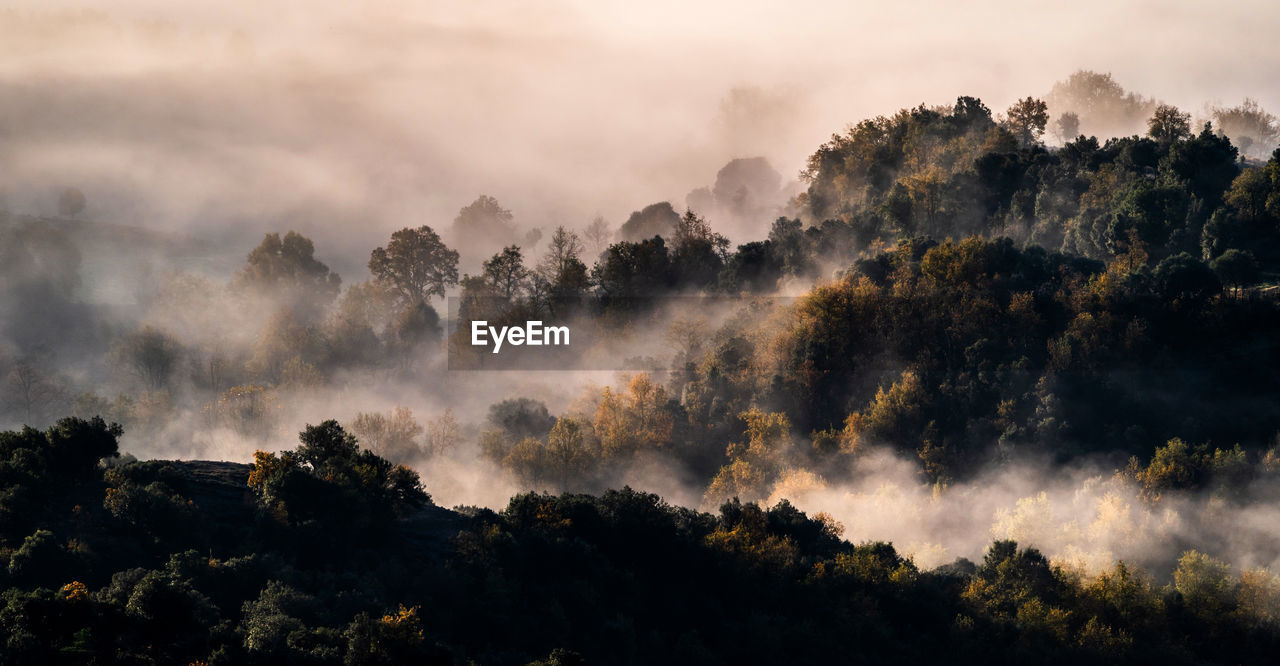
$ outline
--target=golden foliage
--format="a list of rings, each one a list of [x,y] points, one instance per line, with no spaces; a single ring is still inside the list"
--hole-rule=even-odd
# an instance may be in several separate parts
[[[61,587],[61,592],[65,600],[75,602],[88,600],[88,591],[87,587],[84,583],[77,581],[73,581]]]
[[[609,388],[605,388],[594,418],[594,429],[601,442],[605,456],[625,457],[643,450],[661,448],[669,444],[674,421],[666,408],[669,398],[665,389],[653,382],[647,373],[640,373],[630,379],[625,392],[617,392]]]
[[[421,643],[424,637],[424,631],[418,614],[419,606],[406,608],[402,603],[396,612],[384,615],[380,620],[380,624],[394,637],[411,644]]]
[[[769,534],[762,527],[743,522],[728,530],[721,527],[706,536],[706,543],[711,548],[739,556],[751,564],[766,570],[783,571],[795,565],[799,557],[799,550],[790,538]]]

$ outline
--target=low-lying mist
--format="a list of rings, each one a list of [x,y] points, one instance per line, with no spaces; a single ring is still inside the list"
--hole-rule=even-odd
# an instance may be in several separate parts
[[[1276,481],[1264,472],[1235,488],[1189,483],[1156,495],[1116,462],[1167,441],[1150,412],[1128,429],[1092,412],[1107,455],[988,455],[1013,439],[1049,450],[1070,439],[1047,425],[1094,386],[1058,378],[1116,363],[1185,315],[1254,316],[1240,289],[1191,266],[1185,290],[1142,241],[1113,222],[1142,214],[1096,168],[979,207],[988,235],[1018,238],[1017,269],[1036,262],[1040,282],[956,297],[942,288],[986,288],[964,271],[922,270],[935,228],[893,213],[910,196],[931,203],[918,217],[935,225],[940,171],[914,157],[884,171],[886,199],[819,217],[800,172],[831,133],[896,108],[954,119],[961,95],[981,96],[973,126],[919,150],[922,156],[1012,155],[991,180],[1013,185],[1078,135],[1139,136],[1160,102],[1186,109],[1187,142],[1205,122],[1279,105],[1268,3],[1070,3],[1034,15],[1007,0],[955,7],[912,2],[877,7],[650,3],[623,9],[597,4],[306,3],[304,11],[266,13],[249,4],[117,2],[109,10],[24,1],[0,13],[0,428],[48,425],[68,413],[123,422],[122,450],[139,458],[251,461],[255,451],[291,449],[304,426],[334,418],[380,454],[415,468],[438,505],[500,507],[522,490],[595,492],[623,485],[658,493],[671,503],[713,511],[730,495],[832,516],[850,541],[889,540],[924,568],[980,556],[993,539],[1014,539],[1084,573],[1103,571],[1119,559],[1166,573],[1184,550],[1198,548],[1237,567],[1280,569]],[[510,280],[498,317],[543,316],[590,294],[579,321],[599,322],[604,355],[624,359],[582,367],[650,370],[450,370],[452,298],[475,304],[498,293],[502,269]],[[453,259],[451,276],[398,295],[371,259],[403,230],[430,228],[416,240]],[[1178,223],[1204,265],[1234,240],[1202,235],[1213,219],[1199,190],[1159,210],[1158,230]],[[1243,165],[1259,167],[1277,143],[1273,117],[1255,141],[1227,126],[1227,187]],[[1027,95],[1048,99],[1049,132],[1023,146],[1004,128],[1009,106]],[[1158,144],[1147,141],[1115,161],[1146,183],[1171,160],[1132,161]],[[936,368],[892,345],[916,333],[942,351]],[[672,296],[644,318],[618,304],[653,289]],[[982,330],[995,319],[1014,320],[1026,345],[994,360],[1012,335]],[[925,333],[920,312],[973,306]],[[1186,392],[1219,376],[1195,354]],[[853,446],[862,433],[889,434],[921,444]],[[1262,461],[1261,424],[1241,425],[1249,455]],[[701,289],[747,298],[720,309],[696,298]],[[995,262],[1015,252],[1012,242],[972,251]],[[865,190],[841,173],[829,179],[850,200]],[[1088,108],[1085,84],[1106,87],[1109,103]],[[1215,431],[1198,415],[1176,414],[1195,432]],[[1137,392],[1113,376],[1098,381],[1116,393]],[[940,408],[930,392],[968,393]],[[940,264],[973,249],[946,244]],[[1218,188],[1215,205],[1244,215]],[[971,420],[923,417],[949,408]],[[1078,199],[1122,211],[1071,208]]]
[[[811,514],[825,511],[844,526],[844,537],[852,541],[885,540],[912,556],[919,566],[930,567],[948,563],[960,557],[976,560],[993,539],[1010,539],[1039,549],[1054,562],[1087,575],[1108,569],[1119,559],[1154,572],[1171,572],[1183,551],[1196,548],[1242,569],[1262,567],[1274,571],[1280,562],[1280,538],[1274,528],[1280,516],[1271,501],[1276,491],[1275,479],[1261,480],[1250,486],[1193,493],[1170,493],[1155,499],[1143,496],[1141,486],[1102,464],[1056,465],[1026,461],[1001,464],[943,490],[921,480],[916,465],[884,450],[874,450],[857,462],[850,481],[829,483],[807,472],[787,476],[774,487],[768,502],[786,499]]]

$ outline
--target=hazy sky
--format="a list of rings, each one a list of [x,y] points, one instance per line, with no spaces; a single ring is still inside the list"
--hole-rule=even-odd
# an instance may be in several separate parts
[[[0,16],[0,182],[11,210],[51,212],[53,187],[77,184],[89,197],[87,216],[157,227],[304,229],[316,235],[321,255],[343,251],[324,244],[347,240],[363,255],[390,230],[414,223],[446,228],[458,209],[483,192],[497,196],[523,224],[583,226],[597,212],[618,225],[630,211],[664,198],[681,206],[689,189],[710,183],[729,157],[763,154],[789,179],[816,145],[852,121],[920,103],[946,104],[962,93],[979,96],[998,112],[1018,96],[1041,95],[1077,68],[1111,72],[1124,87],[1198,112],[1207,100],[1236,104],[1247,94],[1275,112],[1280,50],[1270,46],[1280,7],[1272,2],[839,2],[313,2],[10,2]]]

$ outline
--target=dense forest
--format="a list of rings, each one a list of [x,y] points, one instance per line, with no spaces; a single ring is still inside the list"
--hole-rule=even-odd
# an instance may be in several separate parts
[[[1280,643],[1280,537],[1271,508],[1280,493],[1280,157],[1275,119],[1254,103],[1208,109],[1203,119],[1124,90],[1107,75],[1082,71],[998,114],[972,96],[862,121],[815,149],[793,188],[763,158],[735,159],[685,202],[648,204],[622,222],[525,230],[494,196],[481,195],[448,224],[410,226],[369,244],[367,279],[346,285],[303,233],[268,232],[228,277],[184,269],[207,248],[192,240],[84,220],[84,193],[60,190],[57,217],[0,212],[0,424],[0,542],[6,663],[603,663],[1026,662],[1239,663],[1263,661]],[[515,324],[533,319],[564,322],[582,342],[548,354],[562,368],[620,370],[602,386],[573,376],[549,390],[528,390],[520,370],[467,345],[471,321]],[[888,543],[863,501],[892,471],[923,491],[904,520],[941,532],[949,521],[970,532],[959,542]],[[104,261],[135,265],[144,253],[168,270],[134,270],[127,304],[104,305],[86,297]],[[735,244],[717,228],[765,218],[768,237]],[[509,502],[468,502],[462,476],[496,488]],[[1044,487],[986,491],[1033,465]],[[1068,517],[1058,494],[1084,508]]]
[[[1122,562],[1085,580],[1050,563],[1038,550],[1009,541],[993,542],[978,563],[965,559],[924,571],[885,542],[849,543],[840,539],[840,526],[825,515],[808,516],[784,501],[768,508],[732,500],[713,514],[673,507],[655,495],[624,488],[597,495],[518,494],[503,510],[435,508],[413,472],[364,450],[334,421],[307,427],[296,450],[259,454],[253,466],[203,462],[112,462],[119,428],[71,417],[44,432],[29,429],[0,436],[5,459],[4,541],[11,547],[1,610],[7,663],[492,663],[496,664],[921,662],[972,663],[1260,663],[1277,648],[1280,582],[1266,572],[1248,571],[1235,578],[1227,564],[1194,550],[1182,555],[1168,585]]]

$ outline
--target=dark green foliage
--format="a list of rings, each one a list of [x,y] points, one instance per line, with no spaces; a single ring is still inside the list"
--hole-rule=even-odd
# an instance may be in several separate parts
[[[1280,398],[1276,376],[1259,369],[1280,363],[1280,346],[1270,332],[1280,321],[1280,309],[1272,303],[1219,298],[1222,286],[1210,267],[1186,253],[1177,253],[1148,268],[1139,248],[1107,265],[1031,248],[1021,250],[1009,239],[938,243],[918,237],[902,241],[896,250],[859,261],[841,281],[820,286],[800,300],[776,346],[784,355],[767,362],[736,364],[709,348],[699,365],[677,379],[690,419],[716,429],[754,401],[782,408],[800,433],[843,428],[848,442],[889,444],[919,458],[927,471],[937,479],[957,478],[995,453],[1018,449],[1048,452],[1060,459],[1091,452],[1103,453],[1148,454],[1157,444],[1179,436],[1201,441],[1238,442],[1255,451],[1269,445],[1276,428],[1274,409],[1255,410],[1256,400]],[[1215,353],[1225,345],[1249,354]],[[711,413],[711,405],[737,406]]]
[[[1260,276],[1258,264],[1252,253],[1246,250],[1230,249],[1218,257],[1209,265],[1223,284],[1232,287],[1238,292],[1241,288],[1252,285],[1258,281]]]
[[[659,297],[666,293],[674,284],[670,253],[663,238],[656,236],[646,240],[637,242],[625,241],[611,245],[591,271],[591,280],[597,286],[601,300],[607,305],[614,301],[625,303],[630,299]]]
[[[32,428],[0,433],[0,542],[8,545],[30,533],[30,528],[42,513],[50,510],[67,511],[74,504],[49,504],[58,500],[76,496],[85,485],[99,477],[98,460],[117,454],[117,440],[123,430],[116,424],[108,425],[99,417],[91,419],[65,418],[43,433]]]
[[[1175,663],[1255,663],[1280,644],[1277,628],[1245,608],[1251,598],[1222,563],[1196,552],[1185,554],[1169,588],[1159,589],[1124,564],[1086,585],[1052,567],[1039,552],[1005,541],[993,544],[979,566],[965,560],[924,572],[886,543],[849,544],[828,519],[812,519],[786,502],[770,508],[731,500],[715,515],[674,507],[651,494],[625,489],[598,496],[519,494],[500,512],[476,510],[466,515],[402,503],[382,531],[357,534],[338,507],[314,505],[308,522],[283,522],[248,503],[222,503],[223,473],[203,462],[126,464],[106,471],[110,487],[164,488],[164,494],[194,497],[187,519],[212,535],[206,549],[182,550],[190,535],[152,520],[150,532],[117,530],[111,512],[90,512],[72,521],[50,518],[12,553],[0,605],[0,661],[17,664],[78,663],[342,664],[829,663],[853,658],[868,663],[1072,663],[1153,658]],[[335,423],[327,422],[306,430],[283,475],[260,455],[253,482],[293,510],[315,497],[291,495],[289,474],[310,476],[351,502],[391,501],[351,473],[371,461]],[[317,554],[289,546],[319,528],[359,542],[359,555],[331,548]],[[78,531],[81,549],[100,553],[93,572],[78,565],[54,530]],[[172,554],[158,559],[142,554],[152,549]],[[247,526],[245,533],[227,529],[225,522]],[[1213,638],[1236,636],[1225,649]],[[235,472],[244,493],[244,467]]]
[[[384,529],[395,516],[430,504],[430,497],[422,488],[416,473],[406,467],[395,465],[367,450],[361,450],[353,436],[345,432],[336,421],[330,420],[315,426],[309,426],[300,434],[301,446],[278,457],[260,451],[255,455],[256,465],[249,481],[266,509],[295,526],[312,526],[305,532],[329,547],[348,548],[356,546],[348,539]],[[329,528],[337,527],[343,534],[334,534]]]

